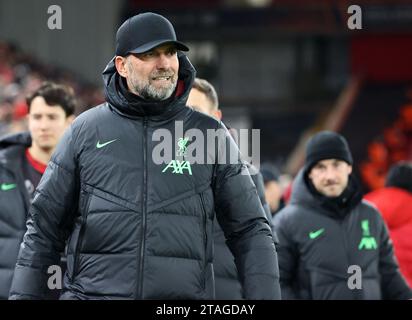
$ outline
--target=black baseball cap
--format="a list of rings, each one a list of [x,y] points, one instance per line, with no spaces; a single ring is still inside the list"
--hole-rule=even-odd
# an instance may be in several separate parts
[[[170,43],[174,44],[178,50],[185,51],[189,51],[189,48],[181,42],[177,41],[176,34],[173,26],[169,20],[162,16],[151,12],[147,12],[136,15],[128,19],[120,26],[116,34],[116,49],[115,54],[119,56],[125,56],[131,53],[144,53],[160,45]]]

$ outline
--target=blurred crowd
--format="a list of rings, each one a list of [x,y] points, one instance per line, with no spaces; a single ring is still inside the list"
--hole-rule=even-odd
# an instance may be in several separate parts
[[[360,168],[362,178],[368,189],[375,190],[383,187],[385,183],[385,179],[388,171],[391,166],[400,161],[407,160],[412,160],[412,90],[409,94],[411,102],[402,106],[399,111],[397,119],[390,125],[384,129],[381,135],[367,145],[367,159],[361,163]]]
[[[78,114],[90,107],[101,103],[104,99],[100,84],[91,84],[81,80],[73,73],[62,68],[56,67],[43,63],[31,55],[26,53],[13,44],[0,42],[0,136],[7,133],[18,132],[27,129],[27,123],[26,119],[27,111],[26,97],[40,86],[43,81],[50,80],[67,85],[73,88],[79,101],[79,107],[75,114]]]

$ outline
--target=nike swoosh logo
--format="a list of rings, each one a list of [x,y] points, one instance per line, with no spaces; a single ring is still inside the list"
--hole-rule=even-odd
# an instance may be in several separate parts
[[[314,239],[318,237],[323,233],[325,229],[323,228],[320,229],[316,231],[313,231],[309,233],[309,237],[310,239]]]
[[[96,147],[97,148],[99,149],[104,147],[109,144],[117,140],[118,139],[113,139],[115,140],[108,141],[104,143],[100,143],[100,141],[97,142]]]
[[[8,191],[13,189],[17,187],[17,185],[12,183],[13,184],[2,183],[1,186],[1,190],[4,191]]]

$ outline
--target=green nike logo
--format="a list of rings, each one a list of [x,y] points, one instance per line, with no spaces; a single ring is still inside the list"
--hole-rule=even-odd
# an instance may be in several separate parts
[[[6,183],[2,183],[1,186],[1,190],[4,191],[8,191],[13,189],[17,187],[17,185],[13,183],[10,184]]]
[[[314,239],[321,235],[324,231],[326,229],[322,228],[316,231],[313,231],[309,233],[309,237],[310,239]]]
[[[115,139],[104,143],[100,143],[100,141],[97,142],[96,147],[97,148],[99,149],[106,146],[107,145],[117,140],[118,139]]]

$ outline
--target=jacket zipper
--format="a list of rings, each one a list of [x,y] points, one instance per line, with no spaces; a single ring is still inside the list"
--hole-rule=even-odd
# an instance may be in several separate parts
[[[205,254],[203,269],[203,281],[202,285],[204,290],[206,287],[206,277],[207,257],[207,238],[208,240],[207,233],[207,216],[204,203],[203,193],[200,193],[200,197],[202,210],[203,214],[203,230],[204,250],[204,256]]]
[[[347,214],[341,222],[340,220],[340,225],[343,241],[344,248],[347,259],[347,264],[350,265],[350,257],[348,249],[347,239],[345,233],[345,221],[348,217],[348,215]],[[357,296],[357,295],[352,291],[354,298],[355,300]]]
[[[139,275],[138,292],[138,298],[143,300],[143,278],[144,280],[143,272],[144,262],[145,240],[146,229],[147,211],[147,118],[145,117],[143,121],[144,132],[143,135],[143,186],[142,217],[142,225],[140,253],[139,267],[138,270]]]

